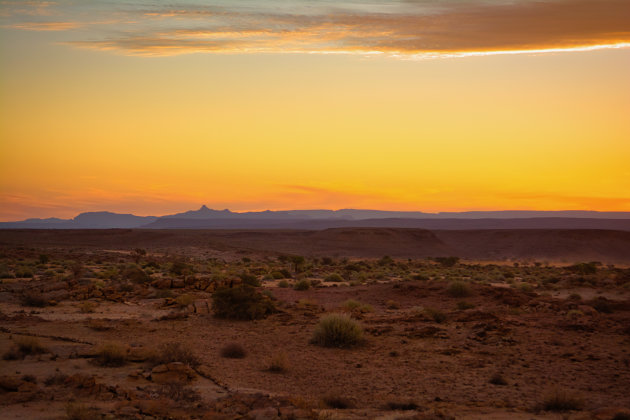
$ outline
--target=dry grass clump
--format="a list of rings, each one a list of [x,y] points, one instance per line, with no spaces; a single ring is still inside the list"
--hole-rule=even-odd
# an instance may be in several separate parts
[[[66,418],[69,420],[93,420],[101,417],[100,416],[95,408],[93,408],[80,404],[67,403],[69,404],[66,407]]]
[[[397,302],[393,300],[388,300],[386,303],[386,307],[389,309],[395,310],[396,309],[400,309],[400,304]]]
[[[17,338],[12,346],[3,356],[3,360],[17,360],[22,359],[29,355],[37,355],[42,354],[49,353],[48,349],[42,345],[38,339],[34,337],[21,337]]]
[[[188,294],[183,294],[179,296],[175,299],[175,301],[176,305],[181,308],[185,308],[192,304],[194,302],[194,298],[192,295]]]
[[[82,313],[94,313],[97,306],[95,303],[88,301],[84,301],[86,302],[82,302],[79,306],[79,311]]]
[[[420,408],[418,404],[412,401],[389,401],[386,405],[386,406],[389,410],[402,411],[409,411],[416,410]]]
[[[269,361],[267,371],[275,373],[286,373],[289,369],[289,365],[288,358],[285,352],[279,352],[272,355]]]
[[[230,343],[222,348],[220,353],[222,357],[227,358],[240,359],[246,357],[246,352],[244,348],[240,344],[236,343]]]
[[[152,364],[157,365],[178,362],[186,364],[192,367],[196,367],[200,365],[200,361],[190,349],[186,348],[179,342],[164,343],[149,359]]]
[[[438,323],[442,323],[446,321],[447,317],[445,313],[439,310],[430,308],[425,308],[424,313],[431,318],[434,322]]]
[[[121,366],[125,364],[127,359],[127,348],[121,344],[117,343],[108,343],[102,345],[97,349],[95,361],[99,366],[114,367]]]
[[[329,275],[324,279],[324,282],[343,282],[344,280],[344,278],[340,275],[337,273],[333,273]]]
[[[296,282],[293,288],[298,291],[302,291],[310,289],[311,285],[310,281],[306,279],[303,279]]]
[[[488,383],[499,386],[503,386],[507,385],[507,382],[501,373],[497,372],[498,373],[493,374]]]
[[[454,281],[448,286],[447,292],[450,296],[459,298],[466,297],[470,296],[471,292],[469,285],[464,282],[460,281]]]
[[[350,409],[355,407],[355,404],[349,399],[341,396],[335,395],[327,395],[322,398],[323,404],[328,407],[334,409]]]
[[[575,410],[579,410],[583,407],[583,402],[582,398],[575,394],[565,390],[556,388],[546,394],[543,401],[543,409],[547,411],[561,412]]]
[[[310,343],[326,347],[341,347],[339,348],[351,347],[362,343],[363,339],[363,329],[360,323],[353,319],[348,314],[332,313],[322,317],[317,325]]]
[[[353,299],[348,299],[342,304],[342,308],[346,310],[351,312],[355,312],[364,313],[373,312],[374,310],[372,306],[368,304],[364,304]]]

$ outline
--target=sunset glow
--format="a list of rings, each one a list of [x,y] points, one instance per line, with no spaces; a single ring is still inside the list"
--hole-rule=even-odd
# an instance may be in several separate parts
[[[82,211],[105,210],[143,215],[161,215],[206,206],[233,210],[373,208],[391,210],[447,211],[505,209],[630,211],[630,2],[625,0],[469,1],[266,1],[262,0],[142,2],[57,0],[53,1],[0,1],[0,221],[37,217],[72,217]]]

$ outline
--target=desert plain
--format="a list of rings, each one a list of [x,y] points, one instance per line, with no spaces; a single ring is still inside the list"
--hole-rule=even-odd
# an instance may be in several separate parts
[[[320,231],[102,230],[49,231],[0,230],[0,417],[55,419],[359,419],[585,419],[620,420],[630,418],[630,242],[628,232],[596,231],[429,231],[418,229],[347,228]],[[340,323],[330,330],[321,323],[332,318]]]

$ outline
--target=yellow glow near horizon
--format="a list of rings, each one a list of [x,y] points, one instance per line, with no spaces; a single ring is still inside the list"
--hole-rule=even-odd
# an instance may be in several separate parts
[[[397,60],[389,54],[363,55],[262,54],[240,55],[195,54],[161,57],[134,57],[68,47],[62,31],[54,45],[43,41],[47,33],[4,28],[0,37],[2,68],[0,75],[0,220],[17,220],[32,217],[72,217],[82,211],[106,210],[156,216],[201,206],[239,210],[330,208],[375,208],[389,210],[447,211],[516,209],[630,211],[630,77],[630,48],[586,46],[570,52],[544,49],[535,53],[515,50],[460,53],[459,58],[427,60]]]

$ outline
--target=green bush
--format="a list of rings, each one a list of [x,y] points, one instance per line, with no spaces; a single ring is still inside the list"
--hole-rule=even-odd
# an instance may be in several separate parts
[[[221,287],[216,290],[213,295],[213,308],[215,316],[221,318],[244,320],[251,320],[264,318],[275,311],[275,307],[271,299],[256,291],[254,287],[247,285],[241,285],[231,288],[225,287]]]
[[[288,281],[283,279],[278,283],[278,287],[283,288],[287,288],[289,287],[289,283]]]
[[[461,281],[453,281],[449,286],[447,290],[448,294],[453,297],[459,297],[457,298],[466,297],[471,294],[470,287],[465,283]]]
[[[326,282],[343,282],[344,280],[342,276],[337,273],[334,273],[329,275],[323,280]]]
[[[363,340],[363,328],[359,323],[346,314],[333,313],[322,317],[317,325],[310,343],[326,347],[339,347],[341,348],[354,346],[360,344]]]
[[[256,276],[248,273],[243,273],[239,275],[239,276],[243,283],[252,286],[257,287],[261,286],[261,283]]]
[[[307,290],[309,289],[311,285],[309,280],[303,279],[295,283],[294,288],[295,290],[302,291]]]

